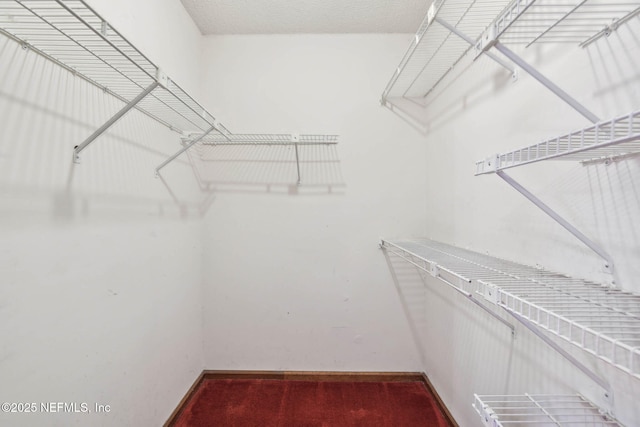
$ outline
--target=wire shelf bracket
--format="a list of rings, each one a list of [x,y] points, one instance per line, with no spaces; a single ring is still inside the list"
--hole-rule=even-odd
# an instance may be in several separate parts
[[[441,25],[460,38],[467,42],[471,46],[475,46],[476,42],[471,38],[455,27],[439,17],[435,17],[434,21]],[[511,72],[512,77],[515,81],[517,78],[517,69],[507,62],[492,53],[488,51],[484,51],[483,53],[495,62],[502,66],[504,68]]]
[[[156,81],[150,85],[134,99],[128,103],[118,112],[108,120],[82,143],[74,147],[73,159],[76,164],[80,164],[80,152],[82,151],[97,138],[101,135],[113,125],[128,112],[133,108],[156,88],[160,83]]]
[[[382,240],[381,246],[392,251],[422,270],[430,272],[435,265],[437,277],[466,294],[503,309],[537,335],[601,387],[605,399],[613,399],[607,382],[552,341],[548,336],[555,336],[635,378],[640,380],[640,295],[618,289],[610,286],[583,280],[501,259],[427,239]]]
[[[593,241],[550,207],[510,176],[503,171],[497,171],[496,174],[512,187],[564,228],[580,241],[604,260],[603,270],[609,274],[613,274],[614,265],[612,257],[599,245]]]
[[[530,394],[518,395],[474,395],[473,407],[481,418],[483,427],[507,427],[513,425],[528,425],[561,427],[568,426],[601,427],[624,427],[614,417],[580,395],[534,395]]]

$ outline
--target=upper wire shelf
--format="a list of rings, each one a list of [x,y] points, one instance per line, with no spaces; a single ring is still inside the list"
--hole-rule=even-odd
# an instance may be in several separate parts
[[[490,35],[489,39],[496,38],[505,43],[515,43],[529,45],[538,42],[565,43],[577,43],[584,47],[603,36],[608,35],[620,25],[640,13],[640,2],[633,0],[514,0],[495,20],[488,31]],[[487,41],[487,37],[481,37],[478,42],[478,48],[482,50],[483,44]]]
[[[397,98],[408,98],[414,100],[428,96],[474,45],[477,55],[486,51],[497,39],[506,44],[513,43],[530,45],[536,42],[567,42],[578,43],[583,47],[603,36],[608,35],[622,24],[640,13],[640,2],[636,0],[510,0],[435,0],[424,19],[404,56],[384,90],[382,96],[382,103],[392,102]]]
[[[392,241],[383,240],[382,247],[398,250],[403,257],[415,265],[437,277],[443,272],[450,277],[447,281],[455,283],[467,292],[478,295],[542,329],[569,342],[587,352],[635,377],[640,378],[640,296],[607,286],[523,265],[426,239]]]
[[[438,22],[440,20],[453,27],[459,32],[475,39],[489,26],[496,15],[500,13],[509,2],[508,0],[479,0],[475,1],[459,0],[435,0],[424,19],[404,56],[382,94],[383,103],[392,98],[417,98],[426,97],[458,62],[473,46],[469,42],[454,34],[450,29]]]
[[[204,145],[263,145],[267,146],[272,145],[313,145],[318,144],[329,145],[338,143],[338,135],[310,134],[235,134],[226,135],[214,134],[208,134],[200,141]]]
[[[583,161],[598,159],[605,159],[617,156],[621,156],[640,152],[640,110],[610,120],[601,122],[542,142],[482,160],[476,163],[476,175],[491,173],[518,166],[545,160],[560,160]]]
[[[485,427],[501,427],[531,425],[542,427],[582,426],[600,427],[623,426],[619,422],[580,395],[525,395],[474,395],[474,401],[473,406],[480,416]]]
[[[37,52],[116,97],[125,103],[129,103],[144,90],[156,82],[161,83],[134,107],[173,130],[180,133],[208,131],[214,124],[224,133],[224,128],[199,104],[174,82],[164,75],[160,69],[86,4],[79,0],[2,0],[0,4],[0,31],[28,48]]]

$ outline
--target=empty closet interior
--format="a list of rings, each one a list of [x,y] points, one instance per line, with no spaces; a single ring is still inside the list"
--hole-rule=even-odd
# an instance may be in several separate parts
[[[280,2],[270,5],[167,0],[0,0],[0,228],[2,232],[0,306],[0,401],[12,403],[66,402],[110,411],[4,411],[0,415],[2,425],[162,425],[202,370],[423,372],[460,426],[561,425],[636,425],[640,424],[640,229],[640,2],[629,0],[436,0],[432,1]]]

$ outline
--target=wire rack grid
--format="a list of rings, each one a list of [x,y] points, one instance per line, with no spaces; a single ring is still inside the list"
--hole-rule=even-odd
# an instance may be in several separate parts
[[[640,378],[640,296],[607,286],[523,265],[426,239],[414,239],[398,241],[383,241],[383,245],[410,254],[409,261],[426,271],[432,270],[435,265],[458,278],[452,282],[469,293],[479,295],[488,301],[514,313],[534,325],[572,344],[635,377]]]
[[[607,36],[620,25],[640,13],[640,2],[633,0],[515,0],[495,19],[490,28],[490,33],[504,43],[524,44],[528,46],[537,42],[560,43],[576,43],[584,47],[603,36]],[[483,45],[487,38],[483,37],[479,40],[478,48],[482,49]]]
[[[162,83],[134,107],[177,132],[203,132],[211,128],[216,119],[174,82],[164,76],[159,68],[93,10],[81,0],[2,0],[0,4],[0,31],[28,48],[46,57],[126,103],[131,101],[148,87],[157,82]]]
[[[640,110],[608,120],[532,145],[509,152],[501,154],[476,162],[476,175],[491,173],[502,170],[545,160],[589,161],[596,159],[605,159],[632,154],[640,152]]]
[[[580,395],[525,395],[474,395],[474,401],[473,406],[480,416],[485,427],[529,426],[552,426],[556,427],[563,426],[582,426],[586,427],[609,426],[623,426],[619,422]]]
[[[508,0],[436,0],[419,28],[408,49],[384,90],[382,97],[383,102],[391,98],[417,98],[426,97],[473,46],[436,21],[443,20],[460,32],[475,40],[504,8],[508,4]]]

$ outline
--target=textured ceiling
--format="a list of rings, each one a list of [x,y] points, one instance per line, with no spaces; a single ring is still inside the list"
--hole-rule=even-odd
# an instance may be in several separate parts
[[[275,34],[298,33],[415,33],[432,0],[180,0],[203,34]]]

